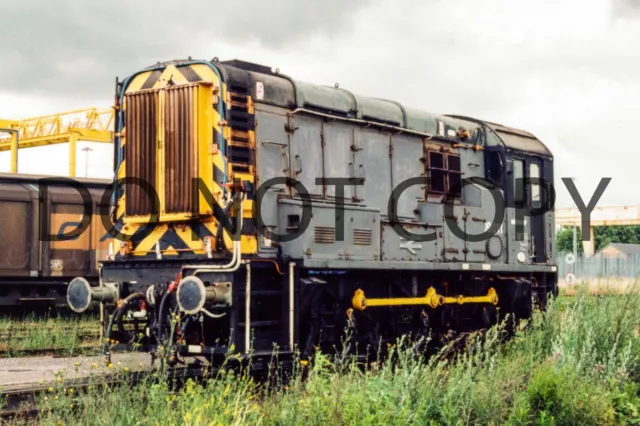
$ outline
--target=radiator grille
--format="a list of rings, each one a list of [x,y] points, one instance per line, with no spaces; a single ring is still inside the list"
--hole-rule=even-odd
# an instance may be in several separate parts
[[[332,227],[315,226],[314,229],[314,241],[317,243],[335,243],[335,229]]]
[[[353,229],[353,243],[356,245],[372,245],[372,231],[369,229]]]
[[[125,162],[126,176],[131,179],[138,179],[141,183],[155,189],[156,185],[157,120],[158,100],[158,92],[141,92],[127,95],[125,117],[126,129]],[[146,215],[152,213],[152,207],[155,207],[155,213],[158,213],[157,206],[152,206],[152,198],[141,185],[132,183],[127,185],[125,189],[126,201],[126,215]]]
[[[197,156],[194,102],[197,98],[197,86],[177,86],[168,88],[165,93],[164,124],[165,164],[165,192],[164,209],[165,213],[177,213],[197,211],[196,203],[199,197],[194,197],[194,180],[198,175],[198,160]]]

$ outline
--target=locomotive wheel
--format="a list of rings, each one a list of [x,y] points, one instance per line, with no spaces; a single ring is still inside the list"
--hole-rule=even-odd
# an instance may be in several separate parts
[[[309,318],[308,322],[308,326],[307,337],[305,341],[304,347],[301,348],[300,359],[302,361],[308,361],[312,358],[316,351],[316,348],[319,344],[320,337],[318,322],[317,318]]]
[[[424,310],[422,310],[419,315],[419,323],[417,329],[416,338],[417,344],[415,347],[414,352],[416,356],[426,356],[428,352],[429,347],[434,338],[432,330],[431,320],[428,313]]]
[[[533,314],[532,283],[525,279],[516,279],[514,280],[507,280],[497,283],[496,288],[499,298],[499,315],[498,320],[501,321],[507,320],[505,332],[507,338],[514,335],[521,319],[529,319]]]

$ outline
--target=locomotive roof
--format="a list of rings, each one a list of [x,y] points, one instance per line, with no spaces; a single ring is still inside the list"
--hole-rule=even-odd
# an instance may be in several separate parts
[[[462,143],[482,143],[478,138],[482,128],[495,134],[506,149],[528,152],[551,157],[551,152],[539,139],[527,132],[497,124],[467,117],[435,114],[417,109],[405,107],[399,103],[390,100],[360,96],[337,86],[325,86],[295,80],[266,66],[238,60],[234,60],[219,62],[216,57],[211,62],[220,70],[227,85],[233,91],[236,84],[249,89],[250,94],[255,102],[293,109],[325,114],[342,118],[359,120],[381,126],[388,126]],[[188,60],[166,62],[158,65],[174,64],[178,66],[190,64]],[[462,129],[467,130],[471,136],[465,139],[460,139],[458,131]]]

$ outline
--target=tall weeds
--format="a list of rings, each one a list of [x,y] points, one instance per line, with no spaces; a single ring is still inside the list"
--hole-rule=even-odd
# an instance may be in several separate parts
[[[378,425],[385,424],[448,425],[494,424],[580,425],[640,424],[640,293],[634,291],[624,295],[590,296],[582,292],[559,303],[552,301],[546,313],[536,312],[528,324],[506,343],[502,341],[501,326],[496,326],[485,334],[471,337],[466,348],[454,356],[436,355],[425,361],[414,357],[416,342],[401,338],[395,346],[389,348],[393,356],[367,369],[347,357],[339,362],[325,354],[317,354],[304,374],[297,370],[286,381],[283,376],[278,386],[258,385],[245,374],[222,370],[216,378],[203,384],[191,383],[179,392],[172,392],[169,382],[159,377],[153,381],[131,388],[125,385],[93,392],[74,399],[59,392],[58,406],[53,406],[38,419],[38,424],[76,423],[81,424],[163,425],[168,424],[203,425],[231,424]]]

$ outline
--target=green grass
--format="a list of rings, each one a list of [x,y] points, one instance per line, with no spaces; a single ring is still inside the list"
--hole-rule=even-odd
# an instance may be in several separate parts
[[[96,316],[40,315],[32,314],[22,317],[4,316],[0,317],[0,356],[4,357],[11,356],[21,356],[32,351],[42,349],[56,349],[60,352],[71,354],[77,353],[88,345],[99,345],[99,324]]]
[[[427,363],[411,356],[412,342],[401,340],[393,350],[397,354],[395,366],[389,360],[365,371],[349,359],[333,360],[322,354],[315,357],[305,378],[296,372],[286,384],[259,385],[243,374],[224,369],[213,379],[203,384],[190,383],[179,392],[173,393],[162,375],[146,378],[146,383],[130,388],[125,379],[129,373],[119,368],[123,379],[120,386],[91,390],[79,396],[55,388],[42,403],[47,409],[36,424],[131,425],[229,425],[252,424],[279,425],[382,425],[391,424],[436,425],[506,424],[517,425],[587,425],[640,424],[640,294],[634,292],[626,295],[594,296],[579,294],[552,304],[546,314],[536,313],[528,325],[507,343],[500,342],[498,327],[470,340],[469,346],[454,358],[432,357]]]

